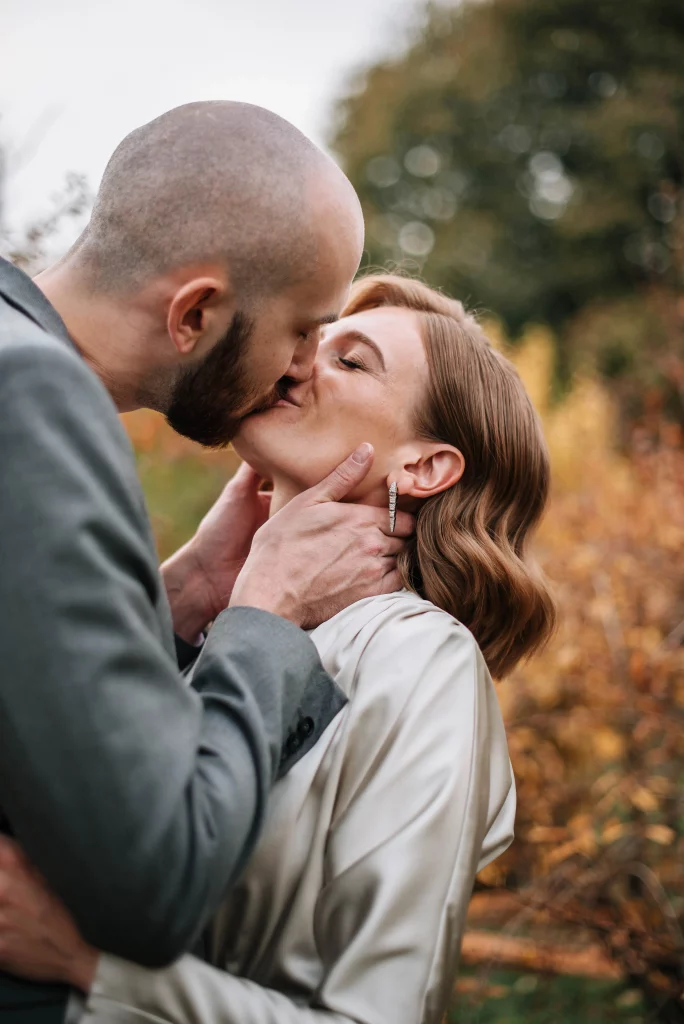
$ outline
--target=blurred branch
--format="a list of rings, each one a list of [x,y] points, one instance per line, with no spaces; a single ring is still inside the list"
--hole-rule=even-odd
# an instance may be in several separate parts
[[[576,976],[602,980],[618,980],[624,977],[620,967],[613,962],[598,944],[577,948],[526,938],[499,935],[482,931],[467,931],[464,937],[461,960],[465,965],[493,968]]]
[[[88,210],[92,203],[92,198],[86,176],[70,172],[67,176],[63,191],[52,198],[53,207],[49,213],[35,221],[22,231],[19,238],[14,238],[0,223],[0,254],[29,272],[38,272],[48,257],[48,245],[55,237],[65,222],[78,218]]]
[[[62,112],[60,108],[54,107],[43,111],[26,133],[23,140],[17,147],[10,149],[7,155],[7,177],[13,177],[20,173],[31,161],[39,149],[49,131],[58,119]]]
[[[684,643],[684,619],[679,624],[666,635],[659,648],[657,648],[653,655],[656,656],[664,650],[672,650]]]

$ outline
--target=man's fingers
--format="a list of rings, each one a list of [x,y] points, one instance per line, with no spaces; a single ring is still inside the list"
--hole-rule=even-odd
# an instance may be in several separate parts
[[[393,535],[384,539],[384,545],[383,556],[394,558],[404,550],[406,545],[403,539],[395,537]]]
[[[308,504],[340,501],[350,493],[366,476],[371,466],[373,457],[373,448],[370,444],[364,443],[320,483],[305,493],[304,498]]]
[[[415,518],[410,514],[405,512],[397,511],[395,527],[394,531],[390,532],[389,512],[387,510],[374,507],[364,507],[364,511],[366,515],[370,514],[373,518],[380,530],[389,537],[404,539],[412,536],[415,532]]]
[[[390,532],[389,510],[375,507],[364,507],[365,514],[371,514],[379,529],[389,537],[403,539],[413,536],[416,524],[415,517],[408,513],[401,511],[397,511],[394,531]]]
[[[260,508],[264,514],[267,519],[269,514],[272,500],[272,492],[258,491],[257,498]]]
[[[36,882],[47,889],[48,885],[43,876],[26,855],[21,847],[13,839],[0,834],[0,881],[10,877],[14,885],[20,884],[20,879]]]
[[[225,485],[221,493],[215,503],[205,515],[203,522],[212,522],[221,516],[226,508],[230,509],[235,504],[236,500],[246,500],[257,494],[261,483],[261,478],[247,463],[242,463],[236,472]]]
[[[416,525],[415,517],[408,513],[397,510],[396,517],[395,528],[391,535],[395,537],[404,538],[408,538],[414,534]],[[389,513],[387,519],[387,528],[385,532],[389,533]]]
[[[23,852],[17,843],[8,837],[0,835],[0,870],[10,871],[19,868],[25,868],[28,863]]]
[[[394,568],[385,574],[381,582],[381,593],[386,594],[393,593],[402,589],[405,585],[405,584],[399,572],[396,568]]]

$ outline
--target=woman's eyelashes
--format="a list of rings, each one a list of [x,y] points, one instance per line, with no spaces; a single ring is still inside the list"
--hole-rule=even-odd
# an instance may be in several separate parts
[[[338,356],[339,362],[348,369],[353,370],[362,370],[366,369],[364,363],[357,357],[346,357]]]

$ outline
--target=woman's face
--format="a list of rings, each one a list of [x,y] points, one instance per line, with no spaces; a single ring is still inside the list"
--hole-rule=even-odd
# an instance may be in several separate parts
[[[388,306],[349,315],[324,329],[312,375],[309,381],[296,384],[274,408],[246,417],[233,443],[238,454],[266,478],[302,490],[319,482],[363,442],[370,442],[376,451],[371,472],[350,498],[376,504],[386,503],[388,478],[396,478],[400,469],[420,448],[413,427],[414,411],[426,386],[428,367],[417,319],[412,311]]]

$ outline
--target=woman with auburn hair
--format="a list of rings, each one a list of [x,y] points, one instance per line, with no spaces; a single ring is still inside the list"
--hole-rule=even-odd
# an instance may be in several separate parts
[[[85,993],[84,1021],[161,1021],[196,1024],[439,1024],[453,988],[466,912],[476,873],[509,845],[513,834],[515,793],[504,729],[491,677],[502,677],[545,642],[554,626],[554,606],[544,580],[527,553],[530,535],[542,515],[549,490],[549,462],[539,422],[517,373],[460,305],[416,280],[378,274],[356,282],[342,319],[324,330],[311,380],[293,385],[275,406],[246,418],[234,444],[240,456],[273,485],[271,513],[326,476],[356,445],[369,440],[376,450],[372,470],[349,501],[407,509],[418,517],[415,538],[401,558],[405,590],[360,601],[311,632],[323,663],[349,700],[318,743],[275,786],[264,833],[254,856],[206,938],[206,962],[189,954],[167,969],[153,972],[92,949],[81,939],[66,912],[27,870],[25,885],[41,910],[41,924],[21,938],[26,974],[71,984]]]

